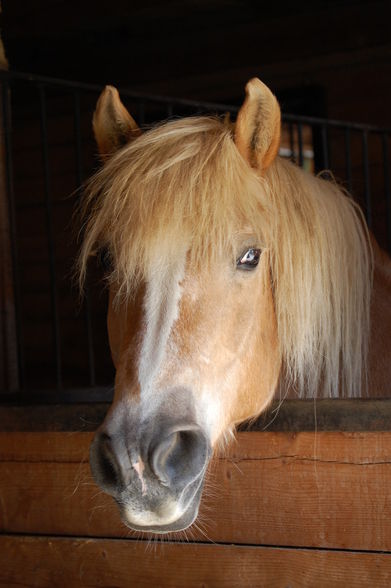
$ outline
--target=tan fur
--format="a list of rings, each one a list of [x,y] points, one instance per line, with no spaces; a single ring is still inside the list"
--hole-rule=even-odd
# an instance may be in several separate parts
[[[125,512],[129,525],[148,528],[152,519],[159,529],[182,528],[183,507],[195,517],[199,496],[186,505],[176,498],[167,502],[165,487],[152,464],[150,439],[192,426],[200,429],[213,450],[224,442],[238,423],[257,416],[272,400],[279,378],[285,391],[294,389],[301,396],[360,395],[362,382],[386,393],[390,376],[390,315],[391,263],[374,242],[372,247],[360,210],[336,184],[309,175],[290,163],[277,157],[280,130],[279,107],[271,92],[255,79],[246,88],[247,96],[235,126],[218,118],[199,117],[169,122],[135,138],[135,128],[115,92],[105,90],[93,123],[103,159],[127,137],[128,144],[116,152],[90,182],[84,212],[86,216],[85,237],[79,261],[81,285],[89,258],[103,247],[113,266],[107,278],[110,288],[108,320],[109,339],[116,372],[114,401],[101,431],[121,440],[138,479],[128,486],[130,501]],[[236,263],[251,248],[262,250],[257,268],[245,272]],[[370,310],[373,319],[369,376],[366,367]],[[149,449],[146,471],[140,451]],[[375,291],[371,302],[373,266]],[[162,499],[152,491],[158,484]],[[206,462],[194,480],[205,473]],[[154,512],[148,499],[152,492]]]
[[[96,108],[93,119],[93,127],[95,136],[100,154],[103,159],[112,154],[133,138],[135,138],[141,134],[139,127],[123,105],[119,97],[117,89],[112,86],[106,86],[99,99]]]
[[[359,395],[368,335],[371,265],[367,234],[355,205],[335,184],[311,176],[286,161],[276,158],[262,176],[253,171],[240,155],[228,128],[218,119],[201,117],[180,120],[164,124],[141,136],[116,153],[91,181],[86,206],[89,212],[84,242],[80,258],[80,272],[83,279],[88,258],[101,247],[107,247],[114,263],[110,281],[119,285],[118,297],[129,298],[145,276],[157,250],[168,262],[176,256],[178,247],[188,246],[193,263],[205,264],[218,259],[230,259],[233,267],[237,254],[235,237],[244,225],[249,227],[256,243],[269,252],[280,348],[286,369],[301,396],[318,394],[319,382],[323,379],[325,395],[338,395],[340,375],[345,396]]]
[[[229,430],[239,423],[261,412],[271,401],[277,382],[281,364],[276,322],[273,306],[267,255],[265,255],[258,273],[244,277],[247,284],[242,285],[240,276],[234,282],[218,264],[213,265],[211,273],[205,268],[188,267],[182,286],[184,293],[180,306],[178,319],[173,327],[168,344],[172,352],[167,355],[165,363],[155,382],[156,391],[181,388],[193,391],[204,405],[213,404],[219,415],[214,424],[211,439],[212,446]],[[119,308],[114,302],[116,288],[112,284],[109,306],[108,330],[113,357],[117,359],[115,403],[126,396],[132,397],[140,394],[137,379],[137,364],[141,331],[140,314],[143,287],[137,295],[138,303],[133,300],[120,303]],[[248,303],[238,304],[240,296],[244,296]],[[252,312],[257,309],[254,319]]]
[[[107,324],[110,348],[113,362],[116,370],[115,385],[115,402],[124,396],[137,397],[140,393],[140,389],[137,377],[137,367],[139,356],[139,346],[141,334],[143,330],[143,311],[142,311],[144,292],[144,288],[141,286],[135,296],[130,300],[125,303],[119,304],[114,304],[115,291],[115,287],[110,288],[107,320]]]
[[[261,171],[267,169],[277,155],[280,143],[281,121],[281,114],[277,100],[267,86],[255,77],[246,84],[246,100],[239,112],[235,129],[235,141],[239,151],[251,167],[257,168]]]

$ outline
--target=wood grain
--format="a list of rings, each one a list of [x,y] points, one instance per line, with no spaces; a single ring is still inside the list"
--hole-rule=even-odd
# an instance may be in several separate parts
[[[365,550],[391,551],[391,433],[283,433],[241,433],[224,455],[216,456],[211,465],[199,519],[200,529],[192,528],[189,536],[205,541],[205,534],[211,540],[220,542]],[[87,461],[89,444],[93,435],[89,433],[2,433],[0,437],[0,498],[1,510],[0,531],[11,533],[36,533],[100,537],[127,537],[131,532],[122,525],[116,506],[93,482]]]
[[[109,540],[21,537],[0,537],[0,550],[3,562],[0,568],[0,586],[33,586],[41,588],[90,586],[123,587],[137,586],[138,588],[156,586],[164,588],[251,587],[311,587],[388,588],[391,581],[391,555],[377,554],[321,551],[223,545],[187,544],[170,543],[153,545],[126,540]]]

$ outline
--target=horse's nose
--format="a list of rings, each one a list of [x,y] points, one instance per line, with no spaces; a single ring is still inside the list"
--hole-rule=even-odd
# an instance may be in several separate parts
[[[151,469],[160,482],[164,485],[176,490],[181,490],[203,473],[209,456],[209,444],[206,436],[200,428],[195,425],[189,425],[171,429],[164,434],[159,436],[155,443],[150,443],[149,462]]]
[[[151,437],[146,430],[140,440],[131,442],[117,431],[115,435],[110,435],[103,431],[97,433],[91,446],[90,459],[92,472],[97,483],[109,494],[117,496],[123,491],[130,488],[134,483],[144,489],[144,484],[163,490],[163,487],[175,494],[180,492],[204,473],[205,467],[210,455],[210,445],[204,432],[196,424],[170,425],[159,426],[159,435],[156,431]],[[142,471],[138,471],[140,458],[142,465]]]
[[[104,432],[99,432],[95,437],[90,450],[90,458],[91,468],[94,476],[99,485],[107,492],[111,494],[115,493],[129,483],[129,474],[131,467],[129,456],[124,443],[120,443]]]

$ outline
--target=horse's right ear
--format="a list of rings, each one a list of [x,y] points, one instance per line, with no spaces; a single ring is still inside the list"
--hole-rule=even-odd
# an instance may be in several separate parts
[[[93,117],[93,129],[99,152],[103,159],[112,154],[131,140],[139,136],[141,131],[137,124],[122,103],[119,96],[117,89],[112,86],[106,86],[99,98],[97,104]]]
[[[277,100],[268,87],[257,78],[253,78],[246,84],[246,98],[239,111],[235,127],[235,143],[239,151],[251,167],[264,170],[271,164],[278,152],[280,142],[281,124],[281,112]]]

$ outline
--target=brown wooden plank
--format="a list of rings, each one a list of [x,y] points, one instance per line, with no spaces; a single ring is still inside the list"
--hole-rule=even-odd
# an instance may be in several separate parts
[[[226,457],[218,456],[212,462],[199,519],[201,530],[191,529],[192,536],[202,540],[207,537],[214,541],[258,544],[391,551],[391,433],[299,433],[254,433],[239,433],[238,440],[227,451]],[[129,535],[129,530],[122,525],[115,503],[94,485],[86,462],[91,435],[87,433],[15,434],[0,434],[0,497],[1,511],[0,530],[6,532],[123,537]]]
[[[314,461],[343,462],[347,463],[360,462],[366,462],[370,463],[387,462],[391,461],[391,432],[268,432],[242,432],[237,435],[237,441],[232,442],[220,455],[227,458],[250,459],[267,459],[282,456],[286,458],[299,459]]]
[[[230,444],[216,452],[216,458],[230,460],[245,459],[268,459],[280,457],[287,459],[300,459],[312,461],[347,462],[388,463],[391,459],[391,432],[320,432],[316,434],[309,432],[240,432]],[[94,435],[90,432],[57,432],[0,432],[0,461],[51,461],[78,462],[88,459],[89,447]]]
[[[77,463],[88,461],[89,453],[89,446],[93,437],[93,433],[55,432],[0,432],[0,462],[10,462],[14,461],[29,462],[40,462],[44,461],[55,462]]]
[[[287,587],[324,587],[375,588],[389,587],[391,580],[391,556],[383,554],[319,551],[224,545],[187,544],[169,543],[150,546],[130,540],[112,540],[17,537],[0,537],[0,551],[2,555],[2,564],[0,568],[0,586],[33,586],[41,588],[91,586],[140,587],[219,587]]]

